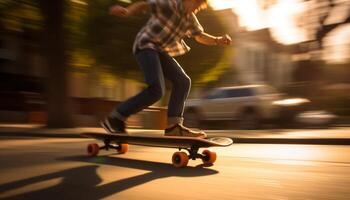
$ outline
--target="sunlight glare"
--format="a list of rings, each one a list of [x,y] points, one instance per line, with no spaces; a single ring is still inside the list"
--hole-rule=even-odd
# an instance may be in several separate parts
[[[209,0],[209,5],[215,10],[220,10],[224,9],[233,8],[234,6],[234,1],[232,0]]]
[[[318,152],[315,148],[311,148],[310,146],[300,145],[261,145],[256,149],[250,152],[249,150],[245,150],[245,152],[249,151],[248,154],[253,154],[248,156],[252,156],[256,158],[264,158],[276,160],[283,160],[298,161],[311,160],[318,157],[318,156],[322,154],[322,152]],[[243,152],[237,154],[244,154],[244,152]]]
[[[340,27],[331,32],[328,37],[325,38],[324,43],[325,49],[323,57],[327,60],[328,63],[343,63],[349,61],[350,57],[350,36],[350,25],[344,25]]]
[[[299,25],[308,9],[308,4],[301,0],[277,0],[275,4],[274,4],[266,10],[259,7],[259,0],[209,0],[209,4],[214,10],[231,9],[238,16],[239,26],[246,29],[248,31],[252,31],[267,28],[269,29],[273,38],[278,42],[285,45],[289,45],[298,43],[309,40],[307,29],[306,29]],[[349,46],[350,40],[350,26],[341,26],[343,27],[335,30],[325,39],[325,45],[324,58],[331,63],[338,63],[347,62],[350,58],[349,54],[350,50]],[[339,12],[339,14],[332,18],[332,22],[344,18],[344,8],[340,7],[333,12]]]
[[[272,34],[277,41],[284,44],[291,44],[300,42],[306,40],[306,33],[299,28],[296,23],[297,16],[306,10],[305,5],[297,0],[281,0],[270,9],[269,16],[269,28],[271,26]]]
[[[266,15],[267,17],[267,11],[262,10],[259,6],[258,4],[258,0],[247,0],[243,1],[235,1],[235,4],[233,9],[235,13],[237,13],[239,17],[240,24],[250,31],[257,30],[265,28],[267,28],[267,20]]]
[[[277,3],[267,10],[260,8],[258,0],[247,0],[243,1],[233,0],[209,0],[209,4],[214,10],[218,10],[230,8],[236,13],[239,18],[239,22],[241,27],[245,27],[249,31],[257,30],[270,27],[273,35],[278,42],[285,44],[290,44],[295,43],[306,40],[306,33],[297,27],[296,22],[298,15],[305,11],[305,5],[301,2],[297,0],[281,0],[277,1]]]
[[[211,7],[215,10],[219,10],[232,8],[233,12],[234,12],[238,15],[239,19],[240,25],[250,31],[265,28],[267,27],[266,18],[266,11],[263,10],[259,7],[258,0],[247,0],[243,1],[233,0],[209,0],[209,3]]]

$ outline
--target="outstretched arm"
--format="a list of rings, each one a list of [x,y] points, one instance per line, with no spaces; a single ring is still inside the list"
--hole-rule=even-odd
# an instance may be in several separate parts
[[[199,43],[206,45],[230,45],[232,41],[231,37],[227,35],[216,37],[209,34],[203,32],[199,35],[195,36],[195,40]]]
[[[149,6],[147,2],[143,1],[139,1],[137,2],[132,4],[127,7],[126,8],[118,5],[111,6],[109,10],[109,14],[112,15],[120,17],[129,17],[145,11],[147,11],[149,10]]]

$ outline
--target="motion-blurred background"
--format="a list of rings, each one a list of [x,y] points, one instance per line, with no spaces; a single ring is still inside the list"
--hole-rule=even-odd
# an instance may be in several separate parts
[[[232,128],[251,129],[271,127],[326,127],[350,124],[350,0],[211,0],[209,9],[198,13],[198,19],[208,33],[215,35],[229,34],[233,39],[233,45],[229,47],[207,47],[196,43],[191,39],[186,40],[192,48],[190,53],[177,59],[192,79],[192,91],[185,110],[186,122],[189,126],[210,128],[219,124],[221,128]],[[136,1],[122,0],[0,0],[0,123],[43,124],[49,127],[62,128],[78,126],[98,126],[98,121],[111,111],[116,105],[144,88],[143,78],[132,55],[132,44],[135,36],[148,18],[148,13],[125,19],[118,18],[108,15],[108,7],[114,4],[127,5]],[[169,96],[169,91],[163,100],[128,120],[131,127],[154,128],[159,129],[164,128],[166,120],[166,107]]]

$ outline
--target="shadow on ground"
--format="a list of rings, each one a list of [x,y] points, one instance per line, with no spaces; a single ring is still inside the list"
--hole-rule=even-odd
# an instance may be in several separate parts
[[[41,183],[55,179],[61,178],[61,181],[56,185],[19,194],[3,198],[2,199],[57,199],[101,199],[134,187],[160,178],[177,177],[191,177],[212,175],[218,173],[218,171],[205,168],[201,165],[194,167],[189,167],[181,169],[176,169],[170,164],[115,157],[103,156],[95,157],[75,156],[73,157],[66,157],[60,158],[57,160],[66,161],[74,161],[90,163],[89,165],[69,169],[48,174],[42,175],[0,185],[0,194],[19,188]],[[148,172],[143,174],[101,185],[102,180],[97,173],[97,171],[99,164],[116,166],[121,167],[144,170]]]

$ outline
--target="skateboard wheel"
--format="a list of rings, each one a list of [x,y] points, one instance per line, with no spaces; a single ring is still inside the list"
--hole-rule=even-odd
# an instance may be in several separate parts
[[[88,145],[87,148],[87,152],[89,156],[94,156],[98,155],[99,151],[99,147],[98,144],[94,143],[92,143]]]
[[[117,148],[118,153],[123,154],[127,152],[128,150],[128,144],[119,144],[118,149]]]
[[[184,152],[175,152],[172,157],[172,162],[174,166],[174,167],[179,168],[186,167],[188,163],[189,159],[188,155]]]
[[[202,159],[203,163],[206,164],[213,164],[216,160],[217,156],[215,152],[212,152],[208,150],[204,150],[202,153],[204,157]]]

